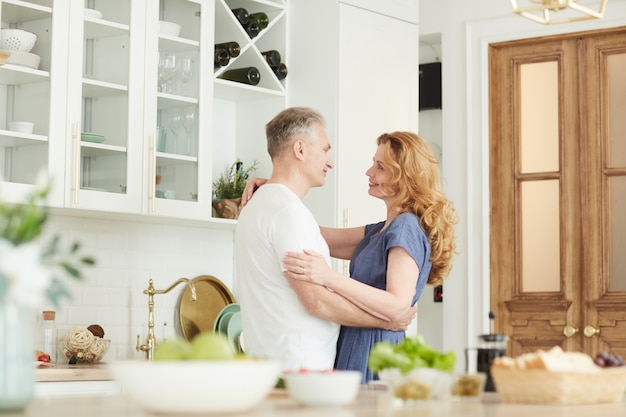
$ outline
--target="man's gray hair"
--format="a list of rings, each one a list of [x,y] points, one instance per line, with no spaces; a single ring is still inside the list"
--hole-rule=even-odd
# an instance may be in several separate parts
[[[282,111],[266,124],[267,149],[271,158],[273,159],[281,154],[289,142],[296,136],[303,135],[309,139],[314,138],[316,134],[316,126],[325,126],[325,121],[322,115],[317,111],[311,108],[303,107],[291,107]]]

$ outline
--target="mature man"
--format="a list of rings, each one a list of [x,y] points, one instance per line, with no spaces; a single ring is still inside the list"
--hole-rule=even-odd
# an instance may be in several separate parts
[[[293,107],[282,111],[266,125],[267,147],[273,166],[272,175],[243,209],[238,219],[235,235],[235,266],[234,289],[235,297],[241,306],[242,322],[246,353],[253,356],[274,358],[281,361],[283,370],[316,369],[331,369],[334,365],[339,325],[401,329],[406,328],[413,314],[408,312],[403,323],[391,323],[372,316],[340,296],[320,286],[290,278],[284,273],[281,260],[285,252],[312,249],[324,255],[330,265],[329,249],[312,214],[302,201],[308,191],[325,183],[326,174],[334,165],[329,152],[331,148],[322,116],[311,108]]]

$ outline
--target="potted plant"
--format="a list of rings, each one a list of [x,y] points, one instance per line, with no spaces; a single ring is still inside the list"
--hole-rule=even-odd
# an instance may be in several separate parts
[[[239,213],[241,209],[241,197],[245,188],[249,173],[255,170],[258,165],[258,161],[254,161],[252,165],[247,168],[243,169],[243,162],[238,158],[230,167],[229,169],[221,174],[219,179],[213,183],[213,190],[214,198],[213,205],[218,216],[222,218],[234,219],[238,218]]]

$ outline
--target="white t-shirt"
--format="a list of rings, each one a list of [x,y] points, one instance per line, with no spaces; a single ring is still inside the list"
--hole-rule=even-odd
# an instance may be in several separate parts
[[[243,334],[246,354],[256,357],[265,357],[280,360],[284,370],[298,370],[302,368],[313,370],[333,369],[339,326],[335,323],[312,316],[305,309],[285,277],[281,261],[285,252],[312,249],[324,255],[330,265],[329,249],[312,214],[297,195],[282,184],[265,184],[256,191],[254,196],[243,209],[238,219],[235,234],[234,295],[241,308]]]

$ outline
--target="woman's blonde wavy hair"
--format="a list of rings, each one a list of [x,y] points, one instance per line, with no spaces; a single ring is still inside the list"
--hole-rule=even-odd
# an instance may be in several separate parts
[[[392,173],[391,181],[381,185],[382,191],[388,195],[398,196],[390,209],[399,213],[410,212],[417,215],[432,247],[430,260],[433,265],[427,283],[434,286],[440,285],[449,274],[452,267],[452,260],[456,247],[456,239],[454,227],[458,220],[454,207],[444,194],[441,186],[438,162],[427,142],[417,135],[410,132],[394,132],[381,135],[377,140],[377,145],[383,145],[383,161],[385,165]]]

